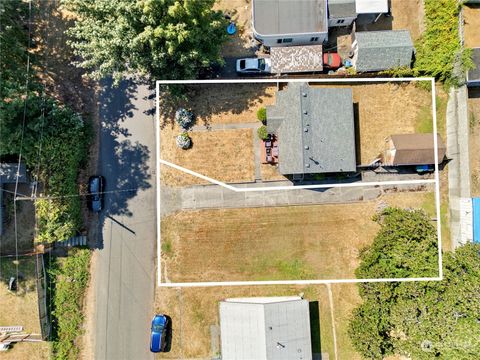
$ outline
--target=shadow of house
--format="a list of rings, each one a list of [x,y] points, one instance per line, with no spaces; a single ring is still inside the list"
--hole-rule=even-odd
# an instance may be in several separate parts
[[[112,80],[103,81],[103,90],[99,97],[102,104],[100,111],[100,117],[102,121],[101,138],[101,149],[99,163],[106,181],[105,188],[105,207],[99,222],[97,247],[103,248],[102,230],[103,224],[106,218],[112,218],[116,216],[133,216],[128,209],[128,201],[136,196],[139,190],[147,189],[151,186],[148,181],[150,177],[148,162],[150,156],[150,152],[147,146],[129,139],[132,135],[122,124],[127,118],[131,118],[137,109],[132,103],[136,98],[137,86],[133,79],[121,81],[118,87],[112,87]]]

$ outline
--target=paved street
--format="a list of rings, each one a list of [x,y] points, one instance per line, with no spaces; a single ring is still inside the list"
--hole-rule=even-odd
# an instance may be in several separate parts
[[[124,82],[117,88],[106,87],[100,97],[100,117],[102,124],[99,171],[106,179],[106,192],[115,191],[106,195],[105,209],[101,214],[97,255],[97,265],[95,271],[95,318],[94,345],[95,359],[140,359],[154,359],[149,350],[149,332],[154,296],[155,268],[154,264],[155,256],[155,142],[154,119],[154,97],[149,98],[150,92],[146,86],[136,86],[131,82]]]

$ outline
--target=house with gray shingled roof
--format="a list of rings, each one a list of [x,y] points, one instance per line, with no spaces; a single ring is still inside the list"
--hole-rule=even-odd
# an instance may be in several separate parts
[[[358,72],[369,72],[380,71],[402,67],[410,67],[411,65],[414,48],[409,30],[388,30],[386,31],[374,31],[356,32],[352,34],[352,49],[353,55],[352,60],[352,64]]]
[[[291,175],[321,173],[354,172],[356,168],[355,133],[352,90],[347,88],[330,88],[312,87],[305,83],[289,83],[286,89],[277,92],[275,105],[267,106],[267,131],[277,137],[279,152],[279,172],[285,175]]]

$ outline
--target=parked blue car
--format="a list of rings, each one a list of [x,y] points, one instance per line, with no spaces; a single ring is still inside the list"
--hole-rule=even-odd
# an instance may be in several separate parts
[[[161,352],[165,351],[166,343],[167,328],[169,324],[168,318],[164,314],[160,314],[154,316],[152,320],[151,329],[151,339],[150,348],[151,352]]]

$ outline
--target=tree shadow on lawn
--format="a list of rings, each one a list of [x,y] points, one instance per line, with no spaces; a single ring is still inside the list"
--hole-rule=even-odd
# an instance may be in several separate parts
[[[136,82],[132,79],[121,82],[118,87],[112,87],[112,80],[103,81],[103,90],[100,96],[100,118],[102,122],[101,135],[100,158],[98,172],[105,177],[105,206],[99,221],[97,248],[103,248],[102,228],[106,219],[118,216],[125,216],[129,217],[133,215],[128,206],[128,201],[136,196],[139,190],[143,190],[152,187],[149,183],[150,176],[148,162],[150,158],[150,151],[147,145],[129,139],[132,135],[122,123],[128,118],[135,116],[144,115],[133,103],[139,90]]]
[[[210,129],[212,116],[224,113],[241,114],[256,105],[255,111],[260,107],[264,106],[261,97],[273,97],[266,92],[268,88],[276,85],[270,83],[206,83],[204,84],[190,84],[179,87],[175,85],[175,92],[180,92],[183,94],[178,96],[173,96],[169,94],[169,88],[165,86],[161,86],[159,95],[161,120],[160,118],[160,128],[163,129],[169,125],[173,129],[174,123],[175,113],[178,108],[185,108],[193,112],[197,119],[201,119],[204,126]],[[256,114],[253,114],[251,121],[256,119]]]

